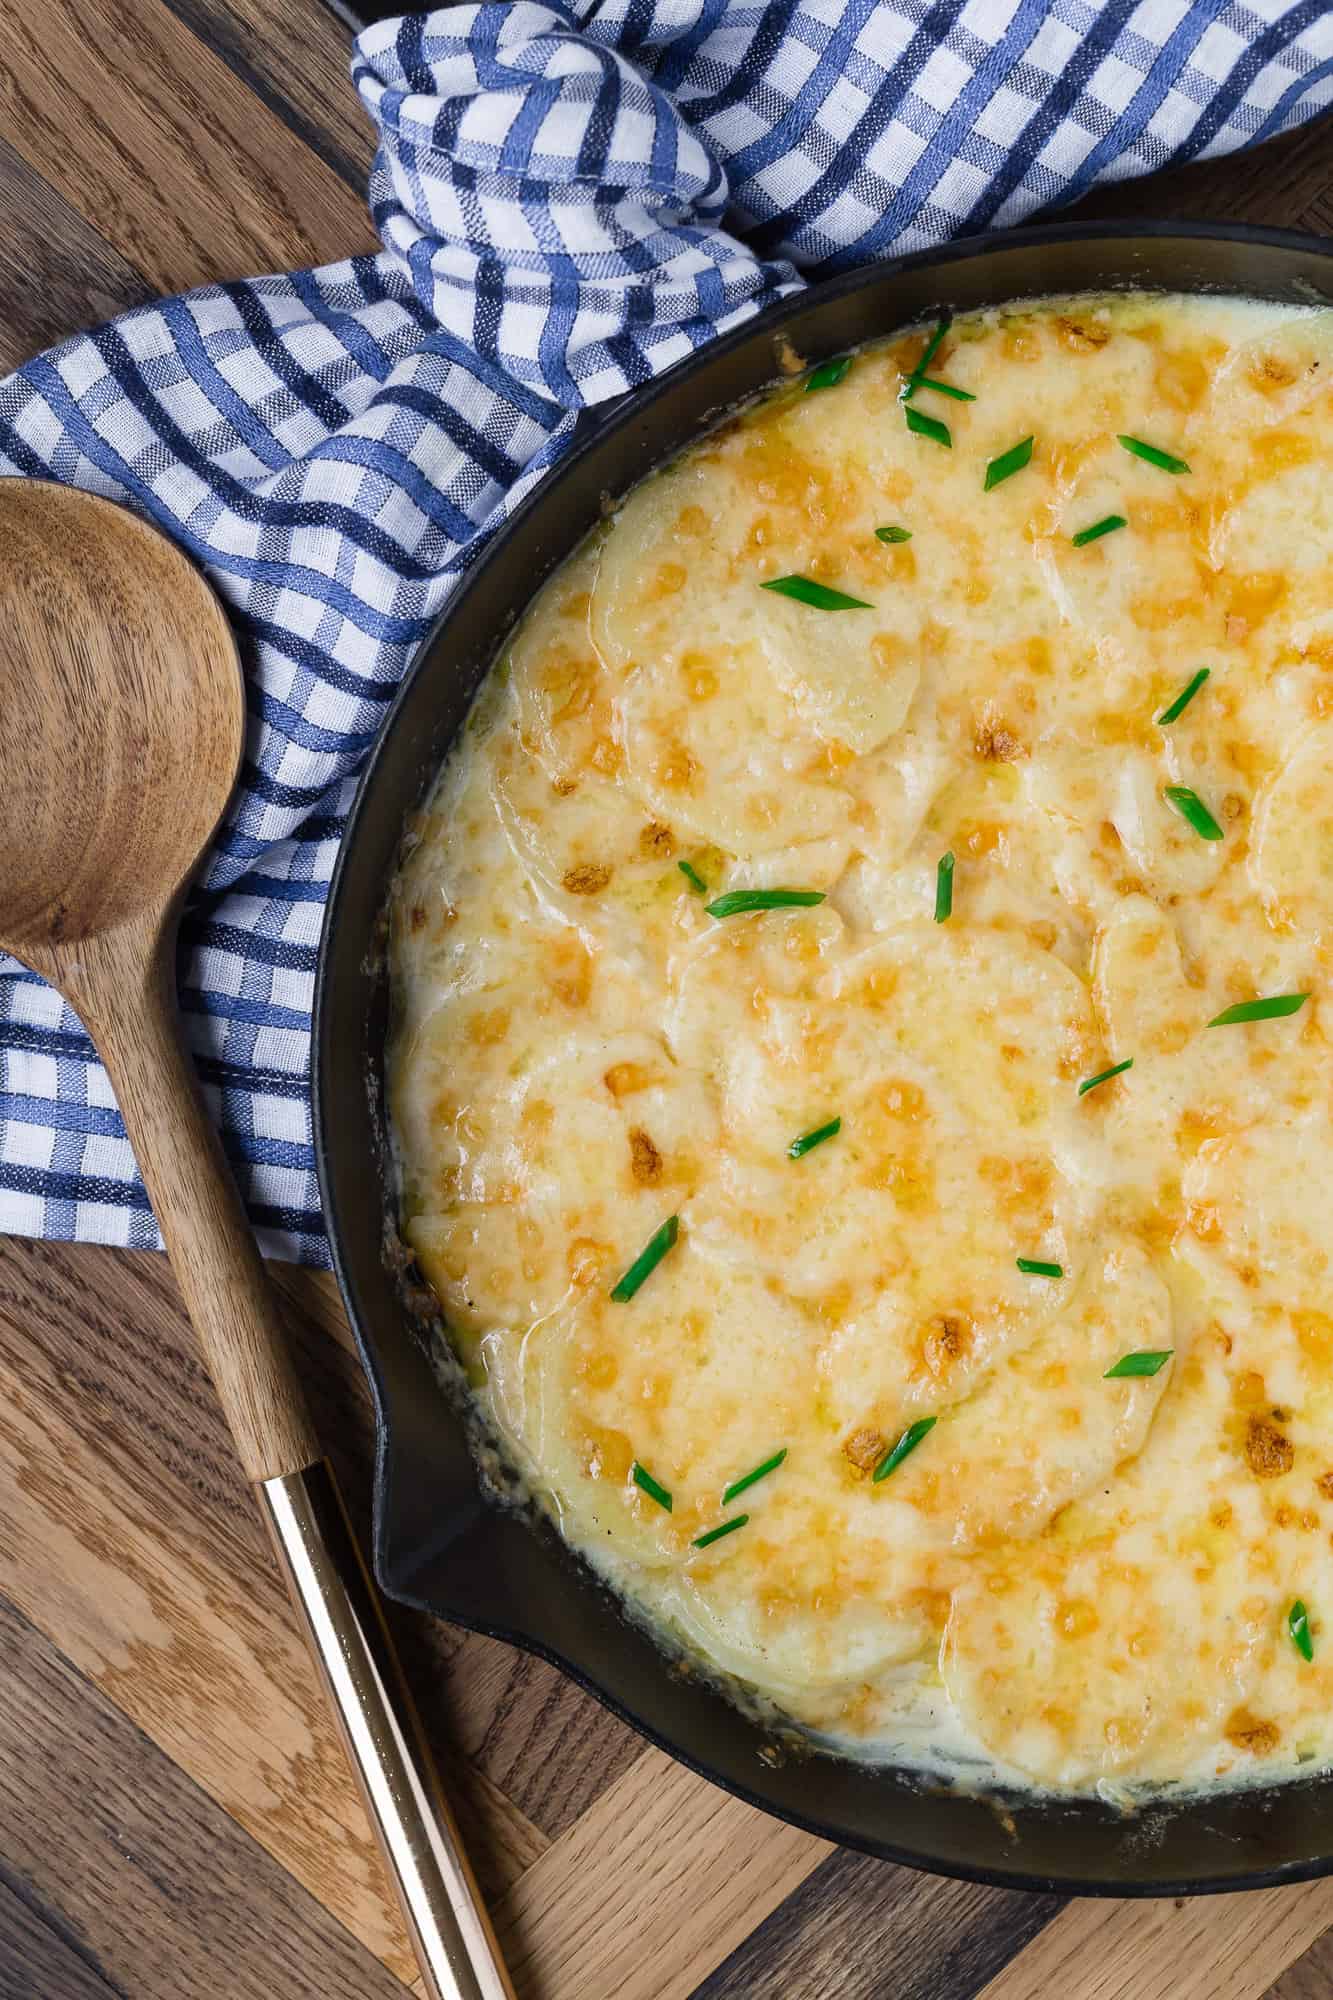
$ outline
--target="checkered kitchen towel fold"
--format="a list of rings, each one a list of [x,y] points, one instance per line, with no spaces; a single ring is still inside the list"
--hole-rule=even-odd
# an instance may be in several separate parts
[[[628,391],[810,277],[1016,219],[1103,181],[1250,144],[1310,117],[1333,97],[1333,10],[1314,0],[768,0],[494,0],[373,26],[355,44],[354,79],[381,135],[369,194],[384,253],[309,272],[209,287],[71,339],[0,384],[0,472],[48,476],[133,501],[200,559],[233,615],[249,671],[250,734],[241,788],[187,913],[180,991],[198,1067],[267,1250],[325,1262],[307,1108],[310,999],[323,900],[356,773],[407,662],[481,543],[567,446],[579,411]],[[42,983],[0,958],[0,1229],[148,1246],[157,1236],[107,1082],[77,1021]]]

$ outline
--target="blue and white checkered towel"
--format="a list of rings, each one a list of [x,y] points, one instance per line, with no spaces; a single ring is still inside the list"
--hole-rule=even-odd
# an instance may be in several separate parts
[[[373,26],[355,44],[354,79],[381,135],[369,194],[384,253],[305,273],[209,287],[71,339],[0,384],[0,472],[48,476],[133,501],[198,557],[231,610],[249,670],[250,728],[242,785],[188,910],[180,966],[181,997],[201,1075],[266,1249],[325,1262],[306,1094],[311,990],[323,901],[356,774],[406,664],[482,541],[568,445],[578,412],[628,391],[808,278],[1022,217],[1104,181],[1251,144],[1314,115],[1333,97],[1333,10],[1316,0],[672,0],[493,0]],[[40,981],[0,958],[0,1230],[146,1246],[158,1240],[107,1081],[77,1020]]]

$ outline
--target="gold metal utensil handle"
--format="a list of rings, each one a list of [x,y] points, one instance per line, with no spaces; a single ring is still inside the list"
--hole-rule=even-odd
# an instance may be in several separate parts
[[[308,1636],[411,1930],[428,2000],[516,2000],[472,1872],[442,1794],[433,1782],[433,1767],[370,1580],[327,1461],[260,1482],[256,1488],[294,1600],[304,1614]]]

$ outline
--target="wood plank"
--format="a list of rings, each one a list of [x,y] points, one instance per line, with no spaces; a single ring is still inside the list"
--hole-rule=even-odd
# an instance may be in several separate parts
[[[1055,1993],[1077,1996],[1077,2000],[1259,2000],[1276,1975],[1299,1958],[1333,1921],[1333,1881],[1326,1880],[1281,1889],[1175,1900],[1074,1901],[982,1991],[982,2000],[1048,2000]]]
[[[165,1261],[158,1258],[27,1244],[9,1246],[0,1270],[0,1585],[33,1623],[385,1962],[404,1973],[410,1962],[399,1921],[389,1907],[364,1816],[257,1520],[183,1324]],[[473,1857],[492,1888],[512,1880],[547,1843],[482,1773],[455,1785]],[[326,1417],[331,1369],[309,1367],[316,1405]],[[252,1718],[264,1716],[263,1750],[257,1751]],[[324,1346],[351,1374],[351,1357]]]
[[[894,2000],[968,2000],[1040,1931],[1060,1907],[1060,1899],[938,1878],[842,1850],[833,1852],[779,1908],[693,1994],[690,2000],[755,2000],[755,1995],[781,1995],[783,2000],[883,2000],[891,1992]]]
[[[786,1826],[699,1779],[662,1753],[649,1749],[511,1888],[497,1911],[497,1926],[521,2000],[687,2000],[702,1978],[832,1852],[829,1844]]]
[[[26,1886],[31,1900],[58,1905],[78,1957],[114,1991],[141,2000],[215,2000],[224,1980],[227,2000],[299,2000],[315,1991],[325,2000],[400,2000],[405,1988],[106,1701],[95,1696],[66,1660],[9,1606],[0,1601],[0,1825],[4,1826],[8,1872]],[[60,1990],[48,1988],[41,2000],[55,2000]]]
[[[374,152],[374,130],[350,81],[351,29],[330,21],[326,0],[165,0],[165,4],[320,158],[361,196]]]
[[[153,293],[140,272],[116,251],[0,136],[0,372],[6,373],[80,324],[92,324],[147,300]]]
[[[123,0],[113,9],[93,0],[42,0],[41,6],[8,10],[4,64],[0,71],[0,120],[11,145],[155,290],[171,293],[208,281],[324,262],[377,246],[364,202],[176,18],[153,0]]]
[[[1333,1993],[1333,1931],[1327,1931],[1303,1955],[1294,1961],[1266,1991],[1263,2000],[1328,2000]]]
[[[50,1913],[39,1914],[5,1879],[5,1865],[0,1861],[0,1971],[7,2000],[61,2000],[123,2000],[99,1970],[86,1961],[64,1934],[64,1922]]]

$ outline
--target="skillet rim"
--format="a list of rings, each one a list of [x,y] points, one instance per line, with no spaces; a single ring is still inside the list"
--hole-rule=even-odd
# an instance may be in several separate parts
[[[380,1586],[391,1599],[517,1647],[553,1665],[672,1759],[761,1811],[836,1845],[941,1876],[1038,1893],[1135,1899],[1203,1895],[1294,1884],[1333,1874],[1333,1774],[1244,1789],[1260,1812],[1304,1784],[1328,1786],[1330,1817],[1326,1851],[1273,1865],[1168,1878],[1069,1875],[933,1857],[887,1839],[862,1837],[774,1799],[718,1770],[671,1738],[538,1632],[451,1605],[448,1612],[390,1578],[392,1553],[387,1538],[388,1499],[395,1473],[384,1371],[347,1251],[334,1177],[334,1156],[340,1145],[332,1101],[334,1061],[329,1045],[332,988],[350,948],[339,936],[339,918],[361,826],[371,810],[392,731],[408,709],[441,631],[465,612],[478,582],[534,518],[557,505],[561,486],[574,479],[586,459],[691,379],[758,337],[776,339],[793,319],[903,274],[949,268],[986,254],[1146,242],[1214,243],[1286,251],[1328,264],[1330,304],[1333,300],[1333,238],[1263,225],[1189,220],[1119,218],[1091,225],[1071,222],[994,231],[854,269],[798,291],[710,341],[651,381],[584,416],[587,427],[502,526],[481,532],[476,551],[445,608],[416,649],[383,717],[359,778],[333,868],[320,939],[313,998],[311,1099],[316,1167],[333,1268],[371,1391],[375,1414],[373,1561]],[[721,404],[654,459],[662,465],[706,431],[722,412]],[[1035,1795],[1028,1810],[1056,1814],[1066,1803],[1056,1795]],[[357,960],[374,953],[374,938],[362,936],[354,947]],[[620,1607],[610,1590],[597,1579],[610,1619]],[[573,552],[578,536],[541,579]],[[410,800],[397,811],[400,826],[412,808]],[[451,1423],[461,1423],[440,1390]],[[580,1561],[562,1542],[558,1546],[573,1564]],[[1043,291],[1059,291],[1058,272]],[[625,491],[649,475],[640,471]]]

